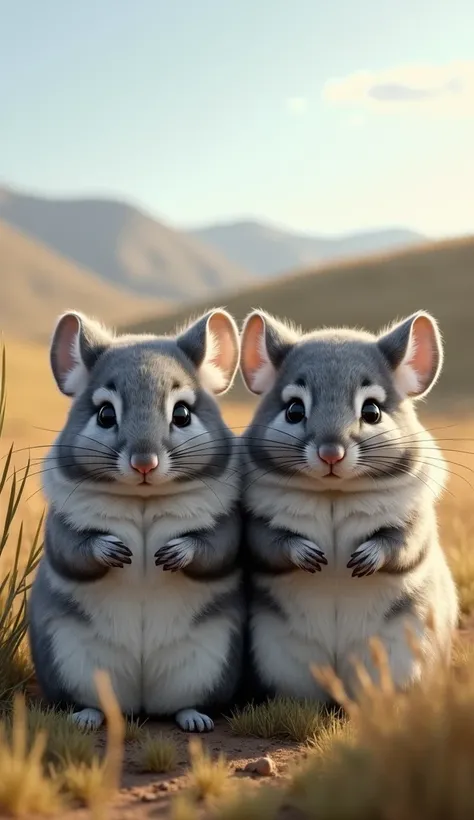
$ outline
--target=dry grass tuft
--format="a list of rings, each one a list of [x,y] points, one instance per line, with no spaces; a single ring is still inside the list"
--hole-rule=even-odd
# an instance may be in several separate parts
[[[331,752],[335,745],[341,743],[350,744],[356,741],[355,727],[346,717],[334,717],[323,728],[308,741],[308,747],[311,757],[318,757],[322,758]]]
[[[145,726],[147,721],[146,720],[142,721],[138,718],[128,717],[125,722],[125,741],[130,742],[134,742],[143,740],[146,734]]]
[[[379,669],[381,680],[379,687],[364,683],[361,697],[357,703],[350,700],[332,672],[322,671],[320,678],[344,704],[355,726],[357,743],[335,744],[321,769],[320,761],[310,762],[306,770],[293,784],[294,802],[305,818],[317,817],[326,820],[360,820],[368,818],[443,820],[466,820],[474,815],[474,793],[472,786],[474,775],[474,669],[471,663],[461,675],[443,666],[405,695],[395,693],[387,674],[388,663],[383,645],[373,640],[373,657]]]
[[[333,719],[327,710],[310,701],[300,701],[290,698],[277,698],[257,706],[250,704],[232,714],[228,719],[232,732],[238,735],[265,738],[275,737],[300,742],[311,740],[330,725]]]
[[[31,542],[26,547],[24,541],[23,524],[19,526],[8,568],[3,567],[2,576],[0,583],[0,707],[8,708],[13,693],[25,683],[30,673],[28,658],[23,646],[27,628],[26,613],[26,598],[28,589],[41,552],[40,537],[42,529],[41,517]],[[11,445],[0,470],[0,498],[6,505],[3,522],[0,526],[0,560],[9,551],[12,543],[12,532],[19,517],[19,506],[22,501],[29,473],[29,462],[20,480],[13,466],[13,445]],[[5,420],[7,395],[6,390],[6,354],[4,346],[0,358],[0,440],[2,435]]]
[[[174,741],[162,733],[154,736],[147,732],[144,737],[140,740],[135,757],[137,764],[143,772],[164,773],[170,771],[176,767],[178,756],[178,750]]]
[[[93,738],[71,723],[67,714],[50,709],[43,711],[37,706],[27,712],[23,699],[17,695],[12,715],[8,715],[0,728],[0,810],[14,816],[21,816],[31,813],[47,815],[59,813],[64,807],[61,792],[78,799],[92,809],[92,818],[105,820],[107,804],[119,786],[123,753],[124,733],[123,720],[107,676],[103,673],[97,673],[97,683],[102,708],[106,716],[108,729],[106,754],[102,762],[96,757]]]
[[[191,761],[190,773],[191,795],[197,800],[209,800],[220,797],[226,790],[229,786],[229,770],[225,758],[221,753],[214,761],[211,757],[208,751],[204,749],[201,741],[197,738],[192,738],[189,743],[190,763]]]
[[[101,795],[103,787],[104,774],[103,765],[96,757],[89,764],[81,763],[70,763],[65,767],[56,775],[57,781],[62,791],[82,804],[88,807],[93,807],[96,802],[101,799]]]
[[[123,763],[125,730],[125,723],[108,674],[104,671],[100,670],[95,673],[95,680],[101,708],[105,715],[107,727],[107,739],[105,756],[100,768],[102,776],[101,781],[94,793],[90,807],[92,811],[92,820],[106,820],[107,814],[107,805],[119,789]]]
[[[42,758],[44,763],[52,765],[56,771],[71,764],[90,764],[93,760],[96,752],[94,737],[87,733],[70,720],[68,713],[58,711],[51,707],[44,709],[39,705],[33,705],[27,710],[26,721],[28,744],[31,748],[38,734],[45,735],[45,746]],[[9,735],[13,734],[14,726],[9,715],[6,721],[6,730]]]
[[[63,806],[59,791],[59,785],[54,779],[47,776],[43,763],[43,756],[46,744],[46,735],[42,732],[37,734],[32,744],[29,743],[28,729],[25,703],[21,696],[15,696],[11,732],[6,731],[4,725],[0,726],[0,812],[10,816],[21,817],[31,813],[44,816],[48,816],[60,813]]]

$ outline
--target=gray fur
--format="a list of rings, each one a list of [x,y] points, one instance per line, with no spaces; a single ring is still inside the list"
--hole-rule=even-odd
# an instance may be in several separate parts
[[[402,687],[420,675],[419,664],[411,657],[399,615],[406,616],[419,636],[424,656],[431,659],[447,655],[457,620],[458,604],[454,583],[438,540],[434,501],[444,485],[443,461],[434,441],[417,420],[413,400],[428,393],[440,373],[443,356],[437,324],[426,314],[418,313],[378,336],[350,329],[325,329],[304,335],[259,311],[247,318],[242,334],[241,371],[248,388],[263,397],[242,440],[244,543],[250,579],[249,652],[260,691],[328,700],[311,675],[309,664],[333,666],[351,694],[357,686],[351,659],[355,654],[375,676],[367,640],[377,634],[385,643],[395,684]],[[435,636],[424,629],[428,611],[435,608]]]
[[[49,502],[44,553],[33,587],[29,605],[31,651],[41,687],[48,700],[90,711],[99,708],[93,676],[98,665],[108,670],[122,711],[166,715],[194,710],[197,703],[219,708],[232,698],[239,684],[244,609],[239,552],[241,517],[238,511],[239,483],[235,465],[235,438],[223,421],[214,396],[230,387],[238,364],[239,343],[234,321],[222,310],[208,313],[175,338],[144,336],[117,337],[81,314],[66,314],[59,321],[51,344],[51,366],[60,390],[74,399],[63,430],[44,461],[44,489]],[[184,427],[174,422],[176,406],[184,404],[189,410],[190,424]],[[187,725],[210,728],[210,718],[188,716]],[[99,424],[103,407],[112,418],[110,427]],[[140,470],[150,464],[156,465],[146,474]]]

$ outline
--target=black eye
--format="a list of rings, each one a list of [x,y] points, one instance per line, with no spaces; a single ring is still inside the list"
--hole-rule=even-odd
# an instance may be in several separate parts
[[[191,412],[187,405],[182,402],[178,402],[175,406],[173,410],[172,418],[172,422],[175,426],[179,428],[183,428],[190,424],[191,420]]]
[[[105,402],[99,409],[97,413],[97,423],[102,427],[106,429],[112,428],[117,422],[115,410],[111,403]]]
[[[363,404],[361,414],[361,418],[365,423],[370,424],[377,424],[381,420],[382,414],[381,410],[377,402],[371,399],[367,399]]]
[[[306,414],[305,409],[303,402],[299,399],[292,399],[288,404],[286,410],[286,420],[291,424],[297,424],[304,420]]]

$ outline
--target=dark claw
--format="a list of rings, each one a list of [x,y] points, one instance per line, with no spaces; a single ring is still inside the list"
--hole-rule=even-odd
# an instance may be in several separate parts
[[[375,573],[375,567],[372,562],[368,567],[360,566],[353,570],[352,577],[362,577],[371,575]]]
[[[316,572],[321,572],[321,568],[319,564],[315,563],[311,564],[303,565],[301,568],[305,571],[309,572],[313,574]]]
[[[108,551],[106,554],[108,558],[116,560],[126,564],[131,564],[131,558],[127,556],[121,554],[114,551]]]
[[[169,571],[167,570],[176,571],[180,568],[179,564],[175,561],[170,561],[168,556],[163,556],[156,559],[155,562],[156,566],[162,565],[164,570]]]

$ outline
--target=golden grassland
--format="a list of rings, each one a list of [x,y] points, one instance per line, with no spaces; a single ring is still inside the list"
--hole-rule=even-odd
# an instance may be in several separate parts
[[[188,785],[171,803],[172,820],[276,820],[280,818],[331,820],[466,820],[474,815],[474,659],[469,630],[474,610],[474,419],[454,412],[449,415],[426,416],[426,425],[441,442],[451,475],[448,488],[438,508],[443,542],[460,591],[463,619],[452,668],[441,668],[405,697],[394,694],[386,673],[383,649],[375,643],[373,650],[381,671],[381,687],[366,687],[360,704],[350,703],[337,681],[326,671],[326,680],[346,714],[330,716],[307,703],[281,701],[256,709],[249,708],[228,718],[230,730],[237,736],[275,737],[297,741],[299,750],[287,775],[257,788],[232,776],[224,756],[212,754],[196,740],[189,745]],[[7,704],[14,690],[6,692],[4,717],[0,722],[0,813],[27,817],[33,813],[66,817],[76,805],[87,806],[93,818],[120,817],[113,813],[125,748],[132,747],[136,768],[156,774],[174,769],[178,753],[172,736],[152,734],[138,720],[123,721],[104,679],[101,684],[108,721],[106,750],[100,750],[92,737],[71,725],[65,716],[29,702],[26,710],[19,695],[12,713]],[[36,460],[62,424],[68,404],[54,386],[45,349],[29,345],[7,345],[8,401],[1,456],[5,457],[13,441],[17,468],[25,464],[31,447],[31,466],[9,539],[0,558],[0,579],[12,571],[20,517],[25,519],[23,549],[26,556],[43,507]],[[238,432],[247,423],[252,407],[228,402],[223,408],[227,421]],[[16,647],[13,685],[20,686],[30,669],[21,640]],[[8,481],[0,495],[0,516],[6,515]],[[0,652],[10,635],[8,622],[0,630]],[[29,579],[17,583],[21,600]]]

